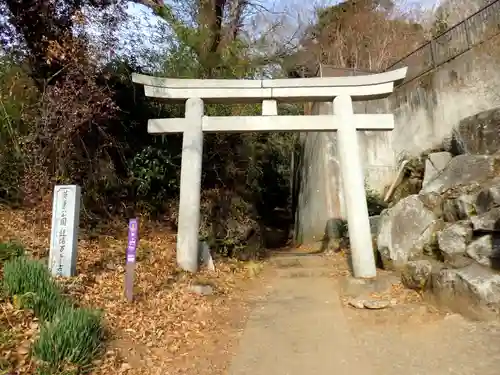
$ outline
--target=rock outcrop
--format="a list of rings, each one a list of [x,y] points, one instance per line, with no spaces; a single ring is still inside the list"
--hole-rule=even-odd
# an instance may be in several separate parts
[[[500,108],[488,110],[466,118],[460,121],[452,137],[450,144],[449,151],[460,154],[477,154],[488,155],[496,153],[500,150]]]
[[[400,270],[403,283],[409,288],[431,292],[440,301],[445,301],[448,306],[488,311],[498,317],[500,313],[500,151],[500,139],[494,129],[500,128],[500,109],[489,113],[462,121],[457,131],[461,141],[467,139],[461,151],[475,152],[472,154],[461,154],[453,157],[452,153],[443,151],[425,154],[418,159],[426,164],[421,191],[392,203],[381,213],[377,240],[377,248],[384,267]],[[484,144],[475,137],[487,136],[493,138]],[[480,128],[476,129],[471,125],[475,120]]]
[[[452,159],[447,166],[430,181],[421,191],[422,194],[435,192],[440,194],[452,188],[466,185],[479,186],[500,173],[500,156],[478,155],[458,155]]]

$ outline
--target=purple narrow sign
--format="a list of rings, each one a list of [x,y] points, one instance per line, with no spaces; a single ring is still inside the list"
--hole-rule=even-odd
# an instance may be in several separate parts
[[[138,220],[139,219],[135,218],[129,220],[128,235],[127,258],[127,263],[135,263],[136,254],[136,250],[138,242]]]
[[[126,253],[126,263],[125,286],[125,293],[126,297],[129,301],[133,301],[133,287],[135,267],[136,257],[136,251],[139,239],[139,224],[137,218],[129,219],[128,234],[128,243]]]

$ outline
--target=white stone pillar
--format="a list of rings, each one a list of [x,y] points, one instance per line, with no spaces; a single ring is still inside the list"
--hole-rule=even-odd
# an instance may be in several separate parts
[[[74,185],[56,185],[54,189],[52,216],[52,224],[50,241],[49,268],[53,276],[58,276],[71,277],[76,275],[77,258],[78,238],[80,210],[81,192],[80,186]]]
[[[278,114],[277,107],[277,102],[276,100],[272,100],[266,99],[267,100],[263,100],[262,107],[262,115],[272,115],[274,116]]]
[[[364,175],[354,118],[351,96],[343,95],[335,98],[333,102],[334,113],[338,118],[338,124],[337,139],[345,206],[347,215],[352,263],[354,277],[361,278],[372,278],[376,276],[376,269],[369,219],[364,182]]]
[[[180,198],[178,224],[177,247],[177,263],[184,271],[195,272],[198,270],[198,241],[200,221],[200,204],[201,188],[203,141],[202,120],[204,112],[204,104],[202,99],[198,98],[191,98],[186,101],[185,112],[186,119],[189,119],[189,124],[183,132],[182,158],[181,165],[180,188]]]

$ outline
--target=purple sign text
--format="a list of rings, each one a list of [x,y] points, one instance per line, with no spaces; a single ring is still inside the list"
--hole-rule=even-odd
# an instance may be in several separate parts
[[[138,245],[139,237],[139,223],[137,218],[129,219],[128,234],[128,243],[126,253],[126,261],[125,284],[125,293],[126,297],[129,301],[133,301],[133,288],[135,268],[136,256],[136,250]]]

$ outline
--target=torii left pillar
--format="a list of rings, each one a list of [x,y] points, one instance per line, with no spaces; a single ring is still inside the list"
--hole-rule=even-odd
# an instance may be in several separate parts
[[[204,110],[204,103],[202,99],[198,98],[191,98],[186,100],[185,111],[185,118],[190,122],[183,132],[181,173],[180,178],[180,197],[178,219],[177,252],[176,250],[177,263],[182,269],[191,272],[196,272],[198,269],[198,257],[200,217],[201,180],[202,172],[203,142],[203,131],[202,126]]]

